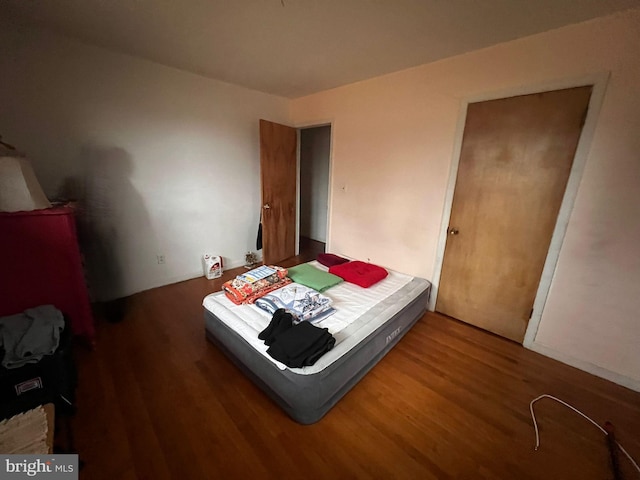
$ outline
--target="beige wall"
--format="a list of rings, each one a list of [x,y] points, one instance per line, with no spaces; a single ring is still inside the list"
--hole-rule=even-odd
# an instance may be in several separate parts
[[[68,194],[81,198],[81,232],[90,272],[90,287],[95,299],[108,299],[202,275],[201,254],[210,253],[223,256],[227,267],[243,265],[246,251],[255,250],[260,205],[258,120],[263,118],[286,123],[289,111],[286,99],[219,82],[140,59],[103,50],[40,31],[0,24],[0,134],[26,152],[49,199]],[[159,266],[156,257],[164,254],[166,263]]]
[[[640,203],[640,9],[568,27],[291,101],[292,122],[299,125],[331,120],[333,140],[329,251],[371,261],[434,280],[438,268],[437,251],[461,103],[470,97],[530,87],[607,71],[611,74],[588,154],[547,300],[532,348],[636,389],[640,387]]]

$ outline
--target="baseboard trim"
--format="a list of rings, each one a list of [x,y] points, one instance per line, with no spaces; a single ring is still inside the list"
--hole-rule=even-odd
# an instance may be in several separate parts
[[[145,289],[146,290],[160,287],[204,276],[203,270],[196,270],[198,271],[188,272],[181,275],[170,276],[162,279],[162,283]],[[225,260],[224,265],[224,271],[234,269],[245,265],[244,260],[237,260],[233,261]],[[259,261],[261,261],[261,256],[259,256]]]
[[[581,360],[565,354],[545,345],[534,342],[524,347],[536,352],[599,377],[607,380],[640,393],[640,380],[634,379],[611,371],[586,361]]]

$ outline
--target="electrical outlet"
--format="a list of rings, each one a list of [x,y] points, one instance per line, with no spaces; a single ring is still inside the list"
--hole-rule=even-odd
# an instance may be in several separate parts
[[[158,254],[157,257],[157,263],[160,264],[165,264],[165,256],[160,254]]]

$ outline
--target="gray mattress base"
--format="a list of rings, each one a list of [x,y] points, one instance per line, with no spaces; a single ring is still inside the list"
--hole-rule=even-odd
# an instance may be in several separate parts
[[[318,421],[360,380],[364,377],[425,313],[430,291],[429,287],[395,315],[350,349],[348,353],[342,356],[322,370],[312,374],[301,374],[289,369],[281,370],[270,360],[258,352],[238,334],[208,310],[204,309],[206,337],[223,351],[229,358],[236,365],[293,419],[302,424],[311,424]]]

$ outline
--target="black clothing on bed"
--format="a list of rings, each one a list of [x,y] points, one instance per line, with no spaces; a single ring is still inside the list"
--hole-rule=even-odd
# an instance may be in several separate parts
[[[278,334],[273,342],[267,351],[270,356],[290,367],[295,368],[312,365],[325,353],[332,349],[335,344],[335,338],[329,333],[327,328],[319,328],[306,321],[303,321]]]
[[[293,323],[293,315],[281,308],[276,310],[273,314],[271,322],[258,336],[259,340],[264,340],[266,345],[270,346],[279,334],[292,327]]]
[[[335,338],[329,333],[327,328],[319,328],[306,321],[293,325],[294,316],[281,307],[275,311],[269,325],[257,337],[262,340],[270,347],[267,352],[271,357],[293,368],[297,368],[314,364],[323,354],[332,349],[335,344]]]

